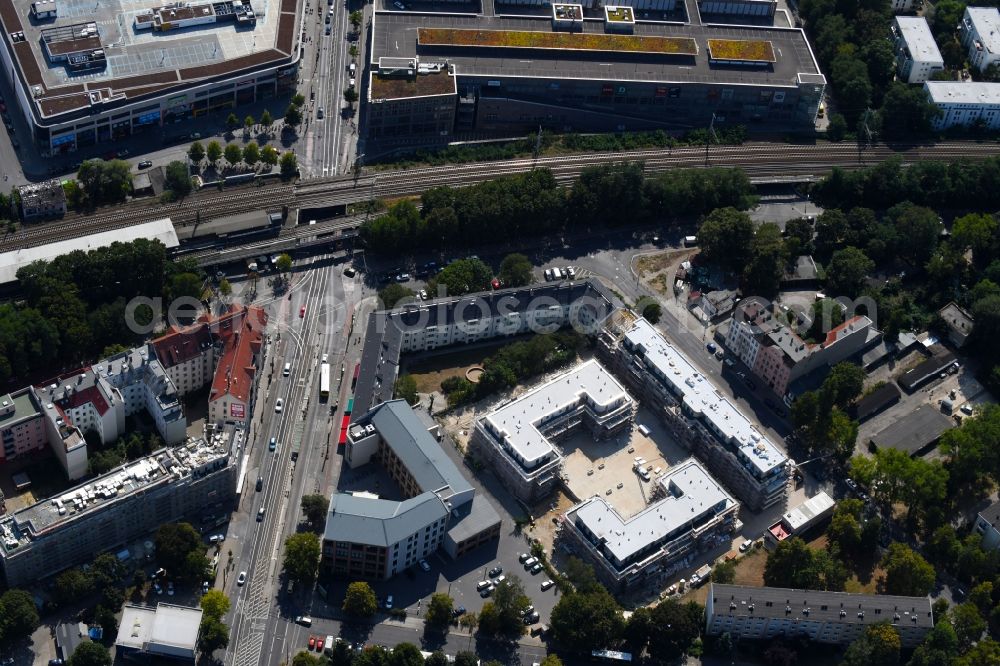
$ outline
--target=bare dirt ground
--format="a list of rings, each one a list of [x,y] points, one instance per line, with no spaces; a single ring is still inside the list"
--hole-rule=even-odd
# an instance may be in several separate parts
[[[450,377],[458,376],[465,377],[466,370],[480,364],[500,347],[506,345],[508,341],[502,343],[495,345],[485,345],[433,356],[420,356],[411,361],[404,361],[402,371],[411,375],[416,380],[418,393],[429,393],[440,390],[441,382]]]

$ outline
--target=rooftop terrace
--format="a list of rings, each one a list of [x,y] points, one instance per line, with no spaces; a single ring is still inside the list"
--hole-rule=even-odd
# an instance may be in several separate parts
[[[370,91],[370,98],[374,100],[385,100],[453,94],[457,92],[456,79],[445,69],[436,72],[418,73],[408,76],[393,75],[387,76],[377,73],[372,73]]]
[[[577,32],[568,33],[559,32],[497,30],[472,30],[441,28],[420,28],[418,32],[418,44],[428,46],[446,46],[572,50],[624,53],[639,53],[695,56],[699,51],[694,39],[681,37],[635,36]]]

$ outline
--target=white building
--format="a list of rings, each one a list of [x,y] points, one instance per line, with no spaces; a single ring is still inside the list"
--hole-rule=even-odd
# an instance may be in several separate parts
[[[961,23],[959,25],[959,32],[961,43],[967,50],[970,65],[980,71],[984,71],[1000,58],[1000,11],[994,7],[967,7]]]
[[[568,435],[581,425],[586,425],[596,439],[605,439],[630,426],[635,410],[635,403],[619,382],[595,360],[590,360],[560,375],[477,420],[470,442],[470,450],[490,463],[507,488],[521,500],[530,505],[556,489],[563,456],[552,443]]]
[[[933,74],[944,69],[943,59],[925,17],[898,16],[894,18],[891,30],[897,67],[897,75],[900,80],[909,83],[922,83],[930,79]]]
[[[978,514],[975,529],[982,537],[982,547],[985,549],[997,549],[1000,545],[1000,500],[989,506]]]
[[[755,511],[783,502],[787,493],[789,473],[788,459],[709,378],[696,369],[681,351],[668,342],[647,320],[640,319],[609,326],[602,337],[599,349],[611,358],[620,377],[655,408],[674,437],[697,453],[717,478],[724,482],[745,505]]]
[[[197,655],[198,635],[203,613],[202,608],[192,608],[163,603],[159,603],[155,608],[125,604],[116,642],[117,652],[126,658],[145,660],[160,657],[190,661],[194,661]]]
[[[957,126],[969,126],[978,122],[986,129],[997,129],[1000,125],[1000,83],[975,82],[928,81],[923,85],[930,101],[938,107],[940,113],[933,121],[934,128],[939,130]]]
[[[709,475],[698,461],[689,459],[672,468],[656,482],[654,497],[662,497],[634,516],[625,519],[602,497],[596,496],[584,501],[567,511],[562,522],[567,538],[574,543],[593,565],[597,574],[612,591],[629,589],[662,575],[670,575],[688,556],[711,549],[723,542],[731,539],[736,527],[739,505],[725,489]]]

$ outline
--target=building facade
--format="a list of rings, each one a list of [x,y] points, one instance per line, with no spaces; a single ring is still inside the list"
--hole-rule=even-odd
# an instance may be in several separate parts
[[[933,119],[932,124],[935,129],[942,130],[954,127],[966,127],[979,126],[985,129],[994,130],[1000,128],[1000,83],[982,82],[928,81],[923,85],[928,98],[939,110],[939,114]]]
[[[605,358],[618,377],[652,408],[677,441],[692,450],[741,503],[755,512],[786,501],[790,472],[789,461],[714,384],[710,379],[702,374],[646,320],[626,316],[607,327],[598,342],[598,352]]]
[[[966,48],[970,65],[981,72],[985,71],[1000,58],[1000,11],[994,7],[967,7],[961,22],[958,27],[961,44]]]
[[[378,461],[397,484],[404,498],[401,502],[383,499],[371,493],[339,493],[332,496],[324,532],[320,570],[325,577],[387,579],[418,563],[440,549],[454,558],[499,537],[501,524],[500,517],[485,498],[479,496],[405,401],[393,400],[377,406],[351,425],[343,459],[352,469]]]
[[[930,79],[935,72],[943,71],[944,67],[943,59],[926,19],[922,17],[896,16],[891,27],[891,37],[893,41],[897,67],[897,77],[907,83],[922,83]]]
[[[561,517],[564,538],[576,552],[583,555],[609,590],[619,592],[645,585],[656,585],[659,579],[675,572],[688,557],[714,548],[732,539],[736,529],[739,505],[707,472],[699,462],[690,459],[675,466],[657,480],[652,502],[648,507],[626,520],[600,496],[590,498],[573,507]]]
[[[976,532],[982,536],[982,540],[981,544],[984,549],[997,549],[1000,545],[1000,501],[995,502],[986,509],[978,513],[975,528]]]
[[[20,213],[23,220],[27,222],[49,217],[58,217],[64,215],[67,209],[67,200],[65,192],[60,181],[55,180],[28,184],[17,187],[20,200]]]
[[[477,419],[469,443],[469,449],[479,459],[488,463],[511,493],[523,502],[533,504],[552,493],[559,485],[563,458],[554,443],[570,435],[581,426],[587,428],[596,440],[608,439],[631,427],[636,407],[635,403],[618,381],[595,360],[589,360]]]
[[[219,504],[230,506],[234,498],[238,460],[236,453],[242,443],[243,431],[227,431],[214,434],[209,440],[193,440],[179,447],[162,449],[142,459],[129,463],[61,494],[6,515],[0,521],[0,559],[8,586],[26,586],[69,567],[88,561],[97,553],[111,551],[143,536],[160,524],[198,516],[208,507]]]
[[[885,622],[898,631],[903,649],[911,649],[920,644],[934,625],[930,598],[859,594],[766,587],[750,587],[712,583],[706,601],[706,635],[717,636],[725,633],[745,639],[767,640],[779,637],[797,638],[805,637],[814,642],[845,647],[862,636],[869,626]]]
[[[21,456],[44,451],[48,446],[48,439],[42,407],[33,391],[28,387],[0,397],[0,440],[3,446],[0,450],[0,464],[14,460]]]

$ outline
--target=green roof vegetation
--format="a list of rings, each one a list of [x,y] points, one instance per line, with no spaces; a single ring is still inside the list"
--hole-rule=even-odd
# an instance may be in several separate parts
[[[634,17],[632,7],[623,6],[625,7],[605,7],[607,20],[611,22],[634,22]]]
[[[690,38],[657,37],[587,33],[561,33],[526,31],[503,31],[438,28],[418,28],[418,43],[422,45],[536,49],[585,50],[593,51],[614,52],[651,53],[674,55],[696,55],[698,51],[696,41]]]
[[[376,73],[372,75],[371,86],[371,99],[396,99],[449,94],[457,92],[455,80],[445,69],[439,72],[409,76],[387,76]]]
[[[771,42],[762,40],[739,40],[707,39],[710,59],[717,60],[767,62],[775,62],[775,55]]]

